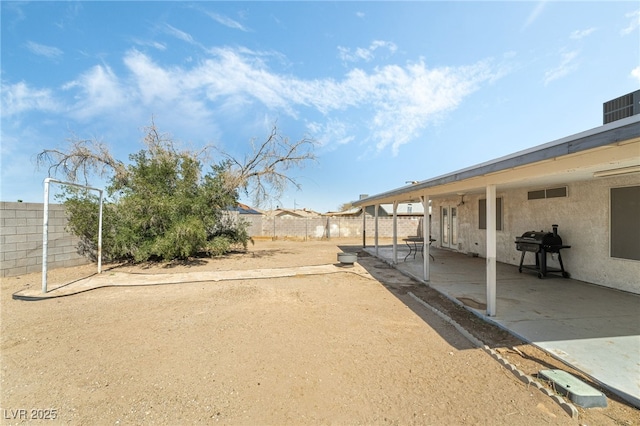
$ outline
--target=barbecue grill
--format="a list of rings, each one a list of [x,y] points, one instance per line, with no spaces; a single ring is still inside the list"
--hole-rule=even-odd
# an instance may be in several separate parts
[[[564,270],[561,252],[562,249],[569,248],[572,246],[564,245],[561,238],[557,232],[558,225],[552,225],[553,232],[548,232],[542,231],[538,232],[534,231],[527,231],[515,240],[517,250],[522,252],[519,267],[521,273],[523,268],[530,269],[537,271],[538,278],[546,277],[548,273],[559,273],[565,278],[569,278],[570,274]],[[547,254],[556,255],[559,262],[560,268],[547,267]],[[526,252],[534,253],[535,257],[535,265],[523,265]]]

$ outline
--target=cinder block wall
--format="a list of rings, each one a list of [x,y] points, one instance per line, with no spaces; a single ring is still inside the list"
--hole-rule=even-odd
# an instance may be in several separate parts
[[[43,221],[44,205],[40,203],[0,202],[0,277],[14,276],[42,270]],[[78,238],[65,231],[67,221],[64,206],[56,204],[49,204],[48,255],[47,264],[49,269],[74,266],[90,263],[90,260],[77,253]]]
[[[362,237],[363,228],[363,218],[328,217],[330,216],[302,218],[290,217],[280,217],[256,215],[244,215],[243,219],[250,224],[248,229],[252,237],[292,238],[309,239]],[[417,235],[421,226],[421,219],[413,217],[399,217],[397,220],[398,234],[400,238]],[[378,229],[379,237],[393,237],[393,217],[379,217],[378,222]],[[366,236],[373,238],[375,231],[375,219],[367,216],[366,225]]]

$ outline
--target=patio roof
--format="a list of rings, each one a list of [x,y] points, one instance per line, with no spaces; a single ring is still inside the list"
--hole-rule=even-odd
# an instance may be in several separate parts
[[[500,189],[518,186],[542,186],[560,184],[593,178],[595,173],[606,171],[640,167],[640,114],[592,129],[470,167],[354,201],[353,206],[362,206],[389,203],[396,201],[419,201],[421,196],[427,194],[432,198],[443,195],[478,193],[484,192],[487,185],[492,184]]]

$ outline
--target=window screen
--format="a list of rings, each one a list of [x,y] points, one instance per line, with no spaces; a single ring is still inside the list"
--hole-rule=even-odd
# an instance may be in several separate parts
[[[611,207],[611,239],[610,244],[612,257],[634,260],[640,260],[640,219],[640,186],[632,186],[634,187],[611,188],[611,195],[610,199]]]
[[[487,229],[486,222],[486,199],[479,199],[479,229]],[[502,230],[502,198],[496,198],[496,230]]]

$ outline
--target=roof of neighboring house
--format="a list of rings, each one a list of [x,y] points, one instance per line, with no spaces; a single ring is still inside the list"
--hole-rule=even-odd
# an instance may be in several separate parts
[[[338,212],[329,212],[325,215],[332,216],[356,216],[360,214],[363,208],[359,207],[354,207],[347,210],[342,211]]]
[[[354,201],[354,206],[390,203],[397,201],[419,200],[421,195],[436,196],[447,196],[484,191],[491,183],[499,188],[530,186],[540,186],[565,184],[572,181],[586,180],[594,177],[594,173],[615,169],[640,166],[640,115],[635,115],[592,129],[470,167]]]
[[[257,215],[263,214],[263,213],[253,208],[241,203],[237,203],[239,204],[235,207],[228,209],[232,211],[236,211],[240,214],[259,214]]]
[[[321,214],[315,211],[307,209],[282,209],[278,208],[269,212],[270,215],[281,216],[305,217],[314,217],[321,216]]]

